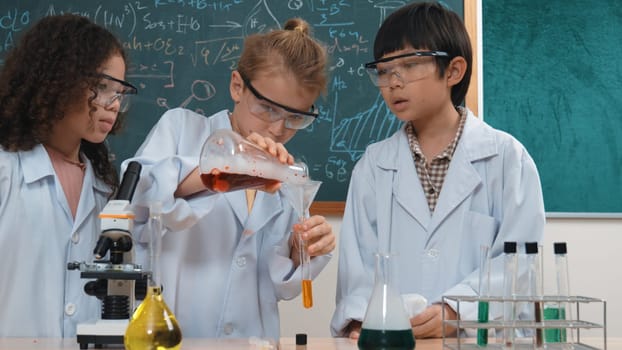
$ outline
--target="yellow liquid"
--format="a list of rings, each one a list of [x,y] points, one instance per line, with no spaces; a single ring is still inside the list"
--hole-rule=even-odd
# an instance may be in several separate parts
[[[306,308],[310,308],[313,306],[312,287],[312,281],[310,280],[303,280],[302,283],[302,294],[303,306]]]
[[[180,328],[173,314],[164,301],[162,297],[160,288],[149,286],[147,295],[132,316],[124,337],[124,345],[127,350],[176,350],[181,348],[182,335]]]

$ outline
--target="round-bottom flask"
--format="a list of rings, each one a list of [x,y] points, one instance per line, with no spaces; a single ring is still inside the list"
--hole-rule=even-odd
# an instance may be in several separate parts
[[[376,258],[375,285],[367,309],[358,341],[358,349],[363,350],[412,350],[415,346],[415,341],[407,314],[405,310],[401,296],[395,287],[395,282],[392,259],[395,255],[378,253]]]

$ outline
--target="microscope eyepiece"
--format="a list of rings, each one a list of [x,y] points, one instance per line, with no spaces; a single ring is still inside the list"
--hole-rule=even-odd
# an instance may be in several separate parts
[[[142,167],[140,163],[136,161],[131,161],[128,165],[123,177],[115,199],[120,200],[126,200],[131,201],[136,187],[138,182],[140,178],[140,173]]]

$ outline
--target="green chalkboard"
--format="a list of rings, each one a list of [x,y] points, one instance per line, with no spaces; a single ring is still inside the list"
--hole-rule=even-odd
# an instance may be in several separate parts
[[[0,63],[22,32],[38,19],[49,14],[74,13],[85,15],[114,32],[123,42],[130,56],[131,64],[126,78],[140,88],[139,95],[132,107],[124,133],[109,139],[118,163],[133,155],[153,125],[167,109],[181,106],[208,115],[232,106],[228,88],[231,71],[235,68],[245,35],[280,26],[289,17],[302,17],[313,26],[315,36],[327,45],[331,58],[331,78],[328,94],[317,102],[321,115],[311,127],[298,133],[288,146],[290,152],[309,164],[311,177],[323,181],[317,201],[344,201],[352,167],[369,143],[386,138],[399,127],[399,123],[385,106],[377,89],[371,83],[362,68],[363,63],[372,60],[373,42],[377,29],[386,16],[407,1],[364,0],[158,0],[144,1],[23,0],[0,2]],[[462,0],[441,2],[463,16],[464,11]]]
[[[526,147],[536,162],[541,176],[546,212],[553,214],[558,213],[562,216],[622,216],[622,6],[619,0],[585,1],[566,1],[482,0],[483,34],[483,78],[484,118],[487,122],[516,136]]]

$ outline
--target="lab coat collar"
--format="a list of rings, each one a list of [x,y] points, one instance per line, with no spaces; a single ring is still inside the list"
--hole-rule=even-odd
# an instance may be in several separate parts
[[[49,176],[54,176],[55,173],[48,154],[42,144],[37,144],[32,150],[26,151],[19,151],[19,156],[25,183],[30,184],[43,178]]]
[[[498,153],[493,130],[486,124],[476,117],[469,111],[463,133],[455,151],[442,187],[439,199],[427,231],[431,234],[451,212],[467,198],[483,180],[472,164],[477,161],[483,159],[496,155]]]
[[[282,203],[280,194],[269,194],[262,191],[257,191],[252,210],[249,214],[244,190],[231,192],[223,194],[232,208],[238,220],[246,231],[254,233],[260,230],[277,215],[283,211]]]
[[[389,144],[398,145],[397,152],[390,153],[388,152],[379,159],[378,166],[385,170],[395,171],[392,190],[395,200],[428,231],[431,235],[438,226],[475,188],[482,180],[472,165],[475,161],[496,155],[498,152],[493,129],[474,116],[471,111],[467,111],[467,118],[462,135],[459,141],[446,176],[438,203],[431,217],[425,194],[419,181],[412,181],[418,177],[404,128],[391,137],[395,139]]]
[[[100,192],[102,197],[109,197],[112,192],[109,186],[107,185],[100,179],[95,176],[93,168],[90,161],[86,160],[85,162],[86,166],[85,175],[80,199],[80,203],[77,210],[73,228],[74,232],[78,230],[83,223],[88,219],[92,212],[92,211],[96,209],[96,203],[95,192]]]
[[[39,144],[29,151],[20,151],[19,156],[22,166],[22,171],[24,175],[24,181],[29,184],[48,176],[53,176],[55,172],[48,154],[43,145]],[[111,189],[103,181],[99,180],[89,184],[97,191],[104,193],[111,194]],[[86,170],[85,177],[94,176],[94,171],[88,159],[85,159]]]
[[[56,204],[63,208],[68,219],[73,222],[73,227],[72,231],[76,231],[95,207],[95,202],[94,191],[102,193],[106,196],[111,195],[111,189],[101,180],[95,178],[93,169],[89,160],[85,160],[86,169],[84,181],[75,220],[71,219],[71,214],[62,188],[59,182],[55,178],[56,188],[56,197],[59,201]],[[49,176],[54,177],[55,173],[54,169],[48,154],[43,145],[39,144],[29,151],[20,151],[19,156],[24,177],[24,180],[28,185]]]

